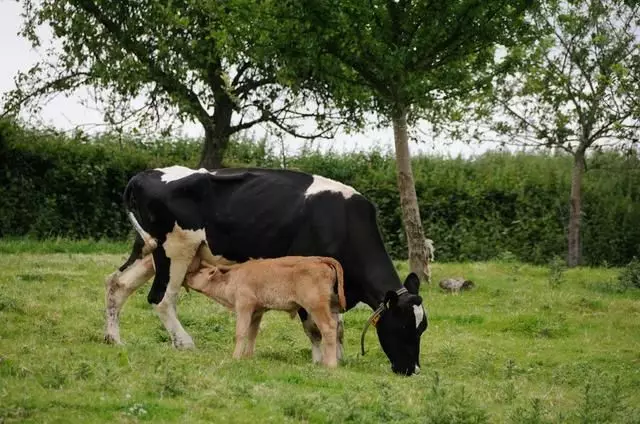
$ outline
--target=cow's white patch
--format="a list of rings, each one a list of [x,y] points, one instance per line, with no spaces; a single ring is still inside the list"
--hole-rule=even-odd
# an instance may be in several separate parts
[[[181,179],[196,173],[208,173],[215,176],[216,171],[209,171],[204,168],[197,169],[193,169],[186,167],[178,165],[173,166],[164,168],[156,168],[155,170],[162,172],[161,180],[166,183],[167,183]]]
[[[186,260],[191,261],[195,255],[197,250],[202,243],[206,241],[206,235],[204,229],[192,230],[185,230],[176,222],[171,232],[166,235],[166,240],[163,244],[167,257],[173,261]],[[180,285],[183,284],[181,280]]]
[[[182,286],[187,271],[199,247],[206,240],[205,229],[193,230],[186,230],[180,227],[176,221],[172,231],[167,234],[163,247],[167,257],[171,260],[169,270],[169,281],[163,299],[155,308],[159,317],[172,339],[174,346],[178,348],[193,348],[194,344],[190,335],[186,332],[177,318],[176,307],[177,298]]]
[[[339,182],[318,175],[314,175],[312,184],[309,186],[305,192],[305,197],[307,197],[320,193],[328,191],[332,192],[341,193],[346,200],[355,194],[359,194],[354,188]]]
[[[418,328],[418,327],[424,318],[424,311],[422,306],[418,305],[413,305],[414,315],[415,313],[415,318],[416,328]]]

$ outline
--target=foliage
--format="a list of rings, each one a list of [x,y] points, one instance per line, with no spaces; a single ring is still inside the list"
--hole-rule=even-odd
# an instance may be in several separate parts
[[[0,237],[30,236],[34,239],[57,237],[68,238],[119,239],[130,238],[133,231],[123,212],[121,197],[124,187],[131,176],[144,169],[172,164],[197,165],[200,147],[189,140],[161,140],[151,143],[109,136],[96,139],[79,136],[72,137],[21,129],[5,122],[0,127],[0,190]],[[566,255],[565,231],[569,213],[565,205],[572,159],[562,155],[489,153],[472,160],[419,157],[413,159],[419,203],[427,234],[435,243],[437,261],[484,260],[500,256],[505,259],[545,264],[556,255]],[[640,254],[640,160],[604,152],[593,157],[591,171],[586,175],[583,226],[585,263],[624,265]],[[320,174],[353,186],[376,204],[380,229],[390,255],[395,258],[406,258],[406,239],[402,226],[393,155],[381,151],[357,152],[344,155],[307,150],[286,159],[288,168]],[[281,168],[281,158],[269,144],[236,139],[230,145],[225,161],[228,166],[257,166]]]
[[[496,78],[494,94],[497,108],[490,117],[491,128],[509,142],[540,147],[559,148],[576,155],[583,154],[588,149],[620,142],[627,148],[637,141],[637,131],[640,126],[640,93],[637,79],[640,74],[640,42],[637,37],[640,14],[640,4],[621,0],[551,0],[544,3],[531,14],[532,24],[538,36],[536,42],[528,46],[517,46],[511,49],[503,61],[514,73]]]
[[[575,266],[581,262],[581,239],[580,229],[583,173],[586,169],[586,152],[597,149],[616,147],[634,154],[637,150],[637,132],[640,127],[640,93],[637,82],[640,72],[640,43],[637,36],[640,16],[640,4],[623,0],[553,0],[542,3],[530,16],[537,40],[530,45],[516,46],[510,50],[502,63],[513,72],[496,77],[493,99],[495,109],[486,116],[491,138],[497,136],[504,143],[566,150],[574,157],[570,202],[570,219],[568,227],[568,265]]]
[[[292,39],[287,32],[274,30],[269,40],[297,83],[330,96],[342,109],[377,112],[380,125],[389,125],[391,119],[399,113],[409,113],[410,120],[427,113],[434,119],[438,116],[437,109],[457,96],[469,96],[471,90],[480,83],[475,79],[486,72],[493,63],[495,44],[511,45],[522,41],[527,29],[524,19],[524,10],[532,6],[532,2],[495,0],[488,2],[465,0],[442,2],[436,8],[429,1],[386,1],[374,0],[369,2],[336,0],[276,2],[273,12],[302,36]]]
[[[52,30],[51,37],[57,42],[35,66],[17,75],[17,88],[7,95],[5,108],[12,113],[26,107],[38,109],[51,96],[61,92],[71,92],[83,87],[91,87],[98,105],[105,108],[105,122],[113,127],[133,125],[158,127],[167,135],[176,120],[202,123],[206,138],[202,158],[204,166],[218,167],[230,136],[259,123],[272,123],[279,129],[297,134],[298,119],[322,115],[322,127],[316,135],[327,133],[330,115],[322,110],[307,111],[305,107],[310,93],[285,89],[279,82],[278,70],[271,62],[251,60],[252,37],[260,38],[259,27],[254,25],[256,7],[243,0],[220,2],[201,0],[180,0],[167,3],[154,0],[137,1],[123,0],[22,0],[25,18],[22,33],[36,48],[41,45],[42,25],[47,24]]]
[[[618,282],[619,286],[623,289],[627,289],[631,288],[640,289],[640,262],[637,257],[633,257],[633,259],[623,268],[618,277]]]
[[[616,270],[596,268],[568,270],[566,283],[555,291],[547,290],[546,268],[520,264],[522,280],[512,281],[510,266],[495,263],[433,264],[435,281],[450,275],[466,275],[479,282],[478,289],[461,296],[446,295],[435,285],[420,287],[431,321],[421,345],[421,374],[407,378],[394,376],[377,341],[365,357],[358,354],[360,332],[371,311],[366,308],[355,308],[345,314],[345,362],[333,372],[312,364],[310,344],[299,322],[275,311],[266,314],[256,345],[256,356],[251,360],[233,361],[234,315],[194,291],[180,293],[179,314],[186,329],[193,335],[198,350],[182,353],[170,347],[166,334],[146,299],[147,285],[131,296],[122,313],[122,335],[125,346],[104,345],[101,337],[104,327],[104,278],[126,259],[125,251],[115,254],[35,254],[27,252],[0,255],[0,379],[0,421],[85,423],[118,422],[199,422],[277,423],[301,421],[312,423],[384,422],[499,423],[547,422],[575,424],[586,422],[634,423],[640,419],[636,349],[631,348],[640,335],[640,321],[628,318],[638,312],[639,291],[603,294],[591,291],[589,283],[615,277]],[[514,332],[505,337],[504,330],[520,319],[526,322],[534,310],[550,323],[562,315],[568,331],[541,341],[536,333]],[[407,263],[399,262],[400,276],[407,274]]]
[[[341,111],[361,116],[368,112],[376,113],[380,125],[393,125],[397,171],[397,181],[409,260],[413,271],[423,280],[430,279],[425,264],[428,253],[412,169],[408,141],[410,124],[419,116],[427,114],[435,122],[451,115],[449,108],[454,107],[461,98],[471,97],[471,91],[482,85],[483,77],[493,62],[495,44],[502,43],[509,45],[520,40],[524,26],[524,11],[533,3],[528,0],[494,0],[490,1],[460,0],[441,2],[436,6],[430,1],[335,0],[301,1],[274,2],[272,9],[293,31],[294,37],[278,29],[266,32],[276,35],[268,41],[274,45],[277,57],[291,73],[294,82],[333,101]]]
[[[565,281],[566,261],[558,256],[554,256],[551,260],[549,264],[549,285],[555,289],[561,286]]]

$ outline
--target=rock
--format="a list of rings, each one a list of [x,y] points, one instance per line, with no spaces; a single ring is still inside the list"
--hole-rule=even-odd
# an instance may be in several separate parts
[[[452,278],[442,279],[439,283],[440,288],[445,291],[452,293],[459,293],[460,291],[473,289],[476,285],[471,280],[467,280],[462,277],[456,277]]]

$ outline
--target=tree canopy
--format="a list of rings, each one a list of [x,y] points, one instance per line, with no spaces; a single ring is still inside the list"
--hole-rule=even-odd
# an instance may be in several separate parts
[[[580,261],[581,186],[588,150],[621,147],[629,149],[638,142],[640,126],[640,10],[638,3],[621,0],[549,0],[530,16],[538,38],[529,46],[511,48],[504,62],[514,73],[497,78],[493,98],[495,107],[488,113],[489,130],[501,137],[507,143],[564,150],[574,157],[570,202],[570,215],[568,235],[568,261],[570,266],[578,265]]]
[[[424,237],[412,173],[408,143],[408,126],[416,119],[426,115],[433,121],[449,114],[458,101],[485,84],[487,72],[493,67],[496,44],[511,45],[517,43],[527,31],[523,13],[533,3],[527,0],[456,0],[444,2],[432,2],[421,0],[325,0],[319,1],[291,0],[284,2],[274,2],[269,9],[276,12],[277,20],[296,36],[287,39],[287,31],[269,31],[278,59],[284,63],[294,82],[332,99],[341,110],[361,116],[366,112],[375,112],[382,125],[393,125],[400,196],[412,270],[427,279],[428,271],[424,264],[428,257],[428,245]]]
[[[83,87],[91,87],[105,110],[105,120],[114,126],[133,120],[140,124],[160,124],[166,115],[182,121],[191,120],[201,123],[205,131],[202,166],[219,167],[229,136],[259,123],[271,123],[277,128],[301,136],[314,136],[330,133],[330,114],[322,109],[323,102],[315,102],[317,109],[310,109],[307,105],[313,93],[286,89],[279,81],[278,70],[271,61],[258,62],[251,59],[252,38],[261,37],[256,31],[241,33],[254,19],[252,3],[241,0],[225,2],[201,0],[179,0],[170,2],[117,0],[22,0],[25,20],[22,32],[35,47],[41,44],[38,30],[42,24],[48,24],[58,45],[50,50],[44,60],[16,77],[17,88],[6,97],[6,110],[16,111],[25,106],[39,107],[46,96]],[[298,125],[301,118],[321,116],[317,130],[312,133],[300,131]]]

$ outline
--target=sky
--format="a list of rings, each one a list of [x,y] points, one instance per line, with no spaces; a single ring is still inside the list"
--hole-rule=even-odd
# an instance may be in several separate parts
[[[42,38],[42,47],[37,50],[33,49],[28,41],[18,34],[22,21],[21,14],[22,6],[14,0],[0,0],[0,55],[2,62],[0,69],[0,94],[4,94],[15,87],[14,78],[17,73],[28,69],[42,58],[42,54],[51,43],[51,39]],[[89,133],[105,129],[99,125],[103,123],[102,114],[94,108],[86,107],[81,104],[83,99],[89,99],[87,91],[81,91],[68,96],[60,95],[48,103],[42,110],[36,120],[59,129],[70,131],[79,127]],[[332,149],[339,152],[377,148],[391,151],[393,147],[393,131],[389,128],[379,130],[369,129],[353,134],[347,134],[341,131],[331,140],[317,140],[314,144],[323,150]],[[421,153],[431,155],[457,156],[468,157],[479,154],[494,146],[473,144],[443,140],[435,142],[429,137],[417,131],[419,141],[410,143],[411,154]],[[179,129],[182,134],[193,137],[202,137],[203,131],[199,124],[191,123]],[[294,153],[303,145],[305,141],[289,136],[285,136],[284,143],[288,152]],[[268,133],[264,126],[255,126],[250,131],[257,139]],[[272,140],[276,146],[280,146],[280,140]]]

